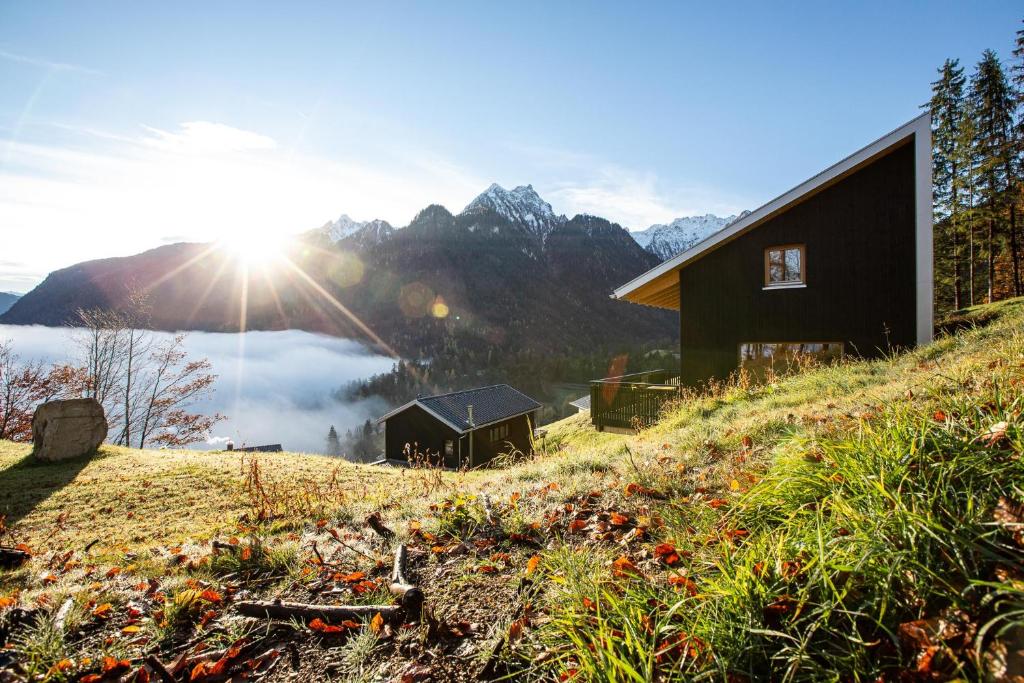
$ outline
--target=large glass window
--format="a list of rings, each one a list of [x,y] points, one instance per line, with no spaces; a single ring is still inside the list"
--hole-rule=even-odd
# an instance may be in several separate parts
[[[509,430],[509,425],[506,423],[490,429],[489,432],[490,441],[495,442],[503,440],[508,438]]]
[[[803,245],[788,245],[765,249],[765,287],[781,287],[805,284],[805,250]]]
[[[844,345],[840,342],[797,342],[775,343],[751,343],[740,344],[740,367],[757,379],[765,379],[769,373],[782,374],[796,369],[805,362],[828,363],[841,359],[844,352]]]

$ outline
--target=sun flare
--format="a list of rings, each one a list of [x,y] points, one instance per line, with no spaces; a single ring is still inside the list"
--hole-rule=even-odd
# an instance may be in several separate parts
[[[248,267],[265,266],[281,262],[284,258],[290,241],[287,237],[280,235],[256,235],[248,234],[233,236],[221,240],[222,248]]]

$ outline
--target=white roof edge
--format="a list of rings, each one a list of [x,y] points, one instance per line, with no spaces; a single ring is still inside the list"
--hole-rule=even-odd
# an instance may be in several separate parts
[[[710,249],[740,233],[769,215],[811,192],[907,137],[924,129],[930,133],[931,120],[929,111],[918,116],[836,163],[795,187],[755,209],[746,216],[732,223],[686,250],[614,290],[612,297],[620,299],[636,289],[671,271],[678,269]]]
[[[451,428],[455,431],[461,434],[468,430],[454,424],[436,412],[432,410],[418,399],[415,399],[394,409],[388,413],[377,419],[377,425],[415,405],[419,407],[435,418]]]

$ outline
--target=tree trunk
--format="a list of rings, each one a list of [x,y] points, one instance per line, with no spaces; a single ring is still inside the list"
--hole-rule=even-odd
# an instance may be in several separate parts
[[[995,221],[994,217],[990,217],[988,221],[987,246],[987,303],[993,303],[994,281],[994,241]]]
[[[975,272],[974,270],[975,262],[974,227],[973,218],[969,222],[968,230],[969,253],[968,268],[969,290],[969,305],[974,307],[975,301],[975,297],[974,293],[975,285]]]
[[[1015,202],[1011,199],[1009,216],[1010,220],[1009,228],[1010,232],[1010,242],[1012,263],[1013,275],[1013,286],[1014,296],[1021,296],[1021,286],[1019,260],[1015,212]]]

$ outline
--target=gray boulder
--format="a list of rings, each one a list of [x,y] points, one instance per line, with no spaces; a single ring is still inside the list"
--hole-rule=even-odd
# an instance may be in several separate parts
[[[103,407],[97,400],[90,398],[59,400],[43,403],[34,412],[32,425],[33,429],[34,457],[42,461],[57,461],[81,457],[92,454],[106,438],[108,427]]]

